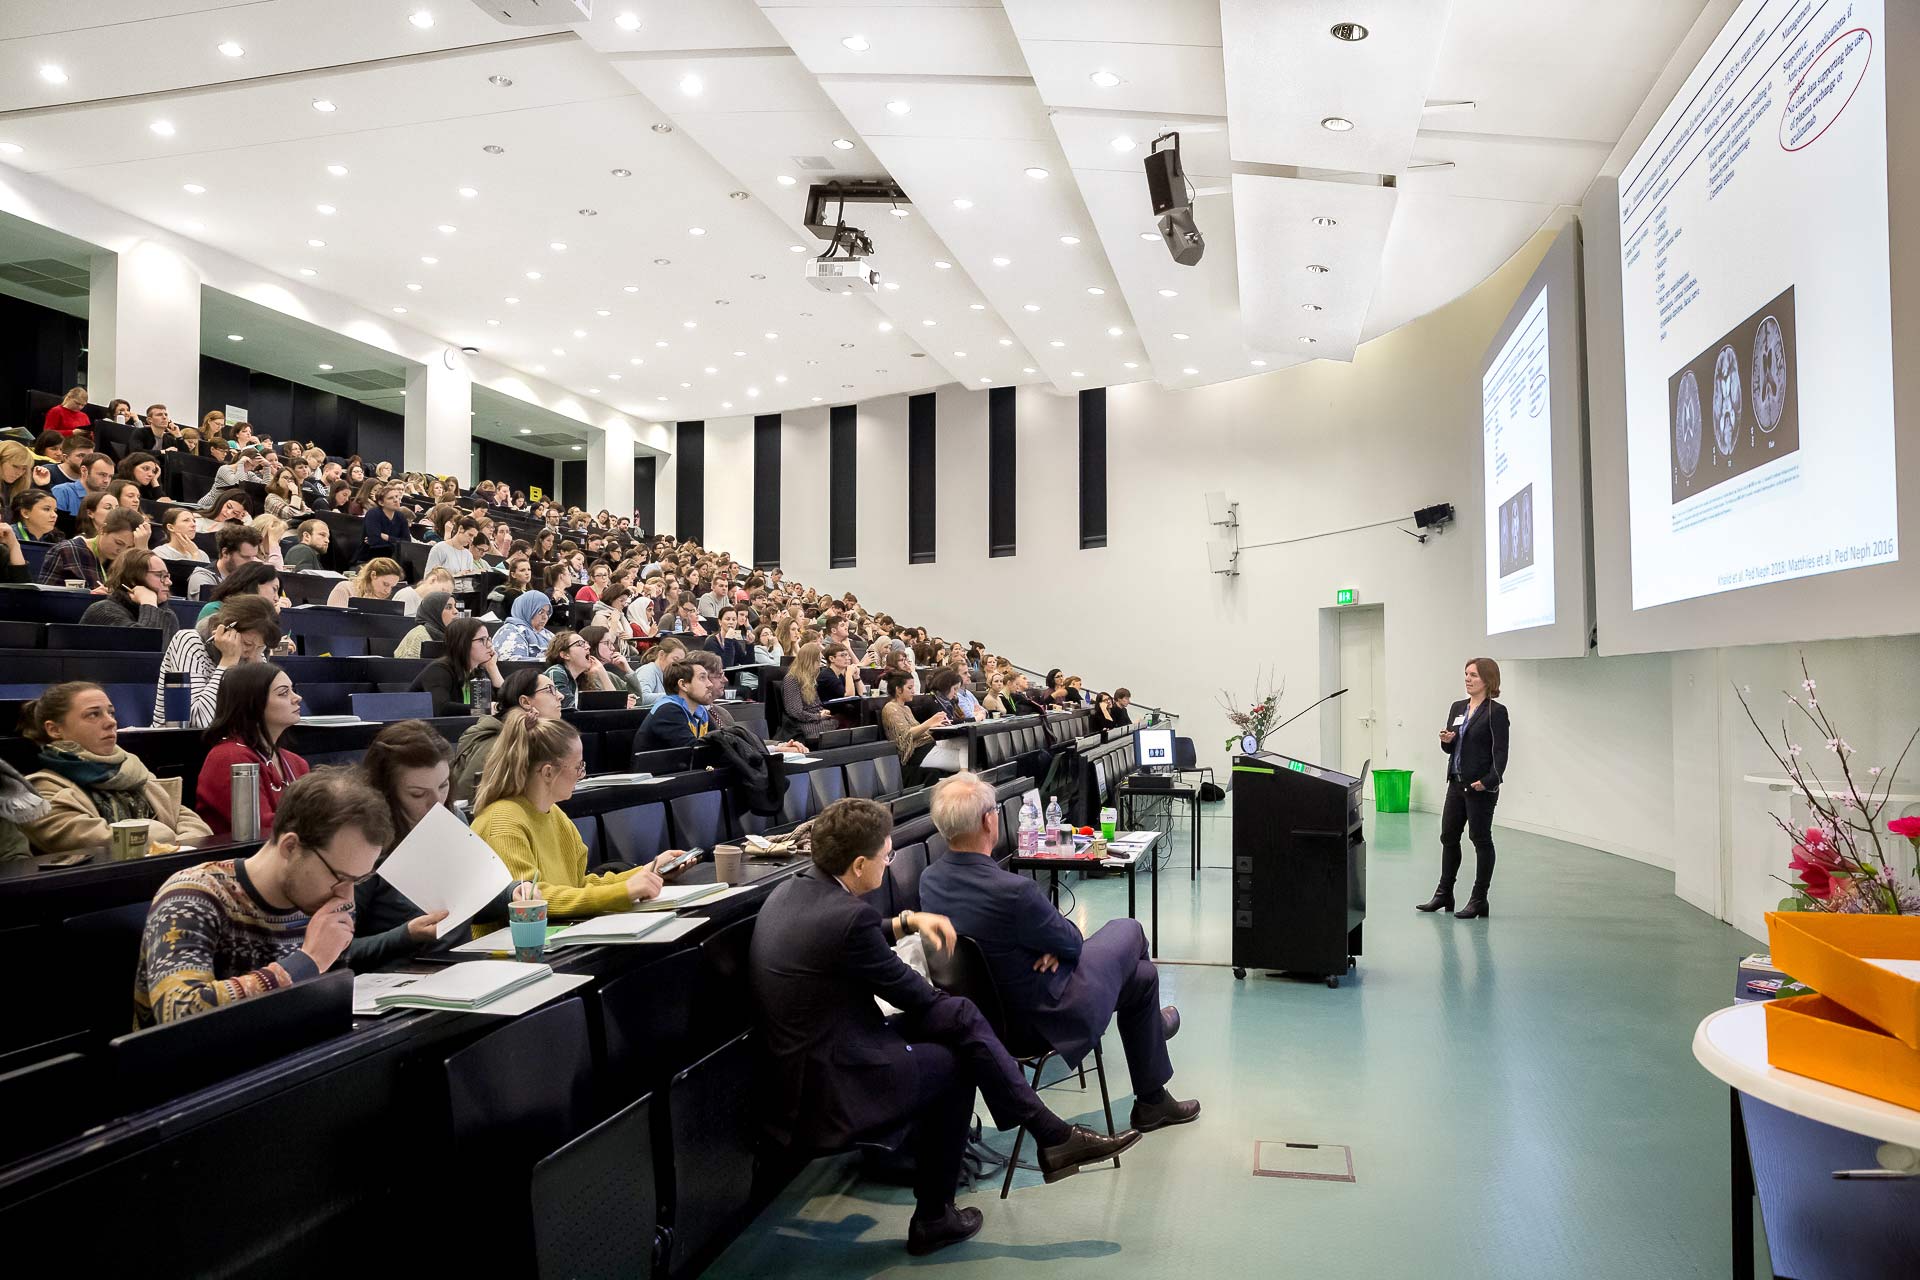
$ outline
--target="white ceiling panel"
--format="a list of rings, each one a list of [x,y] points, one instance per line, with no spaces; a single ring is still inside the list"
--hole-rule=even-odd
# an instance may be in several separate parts
[[[1221,43],[1219,0],[1003,0],[1005,10],[1023,45],[1041,41],[1078,42],[1094,37],[1124,45],[1191,45],[1219,47]]]
[[[575,26],[582,38],[604,53],[672,52],[692,50],[743,49],[785,49],[785,43],[752,0],[701,0],[696,5],[679,0],[598,0],[592,21]]]
[[[1523,202],[1579,204],[1611,148],[1609,144],[1507,136],[1426,131],[1417,136],[1409,172],[1401,177],[1402,188],[1484,199],[1503,199]],[[1452,161],[1453,169],[1422,169],[1417,166]]]
[[[884,77],[854,79],[828,79],[820,82],[836,107],[862,136],[952,137],[1045,140],[1052,138],[1047,109],[1031,91],[1011,91],[1005,83],[964,80],[919,81]],[[903,114],[891,109],[889,103],[899,103],[909,109]]]
[[[1255,353],[1309,353],[1320,358],[1350,360],[1366,320],[1398,194],[1389,187],[1235,174],[1232,185],[1238,242],[1240,295],[1247,347]],[[1325,228],[1314,223],[1316,217],[1333,218],[1336,224]],[[1302,310],[1309,304],[1323,308],[1319,313]],[[1309,270],[1316,265],[1330,269],[1324,274]]]
[[[1025,45],[1027,61],[1042,99],[1050,106],[1101,110],[1167,113],[1223,117],[1228,110],[1221,51],[1217,46],[1131,44],[1085,41],[1030,41]],[[1090,78],[1104,71],[1120,77],[1120,83],[1104,88]]]
[[[995,4],[961,5],[941,4],[797,5],[762,1],[763,14],[815,75],[959,75],[1024,78],[1028,75],[1024,56],[1003,11]],[[864,39],[868,47],[856,52],[842,42],[854,36]]]
[[[1281,6],[1266,0],[1221,0],[1221,19],[1233,156],[1240,162],[1386,174],[1399,173],[1410,155],[1452,0],[1371,0],[1359,14],[1350,0],[1293,0]],[[1333,24],[1362,18],[1372,32],[1366,40],[1350,44],[1328,34]],[[1335,133],[1320,125],[1327,117],[1345,117],[1355,125],[1350,131]]]
[[[1198,123],[1148,115],[1116,116],[1063,110],[1052,113],[1053,127],[1074,169],[1125,172],[1138,178],[1137,204],[1147,231],[1154,227],[1143,162],[1155,138],[1170,130],[1179,132],[1184,170],[1196,186],[1225,186],[1232,169],[1225,123]],[[1115,144],[1123,140],[1132,145],[1121,147]]]
[[[182,3],[141,0],[6,0],[0,7],[0,113],[223,84],[538,37],[567,27],[514,27],[495,22],[466,0],[420,0],[419,4],[379,0],[254,0],[248,3]],[[434,25],[424,30],[411,24],[408,15],[421,9],[433,13]],[[46,65],[58,66],[68,77],[62,84],[49,84],[39,72]],[[217,46],[230,41],[242,48],[241,57],[226,57]]]
[[[1469,199],[1424,191],[1411,183],[1403,188],[1382,256],[1377,284],[1360,340],[1371,340],[1457,299],[1487,278],[1544,226],[1557,225],[1572,212],[1561,206],[1510,201]]]

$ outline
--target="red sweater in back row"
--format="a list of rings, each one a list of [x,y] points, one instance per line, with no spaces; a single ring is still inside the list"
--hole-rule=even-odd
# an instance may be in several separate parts
[[[69,410],[62,405],[56,404],[49,409],[43,424],[43,431],[54,431],[68,437],[77,429],[91,426],[91,418],[82,410]]]

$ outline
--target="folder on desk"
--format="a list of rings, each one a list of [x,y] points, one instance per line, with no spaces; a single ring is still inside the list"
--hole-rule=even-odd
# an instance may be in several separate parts
[[[725,883],[665,885],[657,898],[634,904],[633,910],[637,912],[665,912],[692,906],[729,890],[730,886]]]
[[[397,1005],[454,1010],[479,1009],[526,986],[552,976],[552,970],[545,964],[498,960],[475,960],[445,967],[440,971],[375,997],[374,1004],[381,1008]]]

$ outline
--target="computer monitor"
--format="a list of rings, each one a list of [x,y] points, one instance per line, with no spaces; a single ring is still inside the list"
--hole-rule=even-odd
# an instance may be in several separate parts
[[[1136,730],[1136,767],[1145,770],[1171,770],[1175,767],[1174,734],[1170,727],[1142,728]]]

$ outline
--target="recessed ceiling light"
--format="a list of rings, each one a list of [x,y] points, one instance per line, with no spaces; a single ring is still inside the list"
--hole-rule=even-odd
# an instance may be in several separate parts
[[[1118,326],[1112,326],[1107,329],[1108,335],[1115,337],[1122,336],[1123,332],[1122,328]]]
[[[806,247],[803,245],[789,245],[789,251],[795,253],[801,253],[806,252]]]
[[[691,319],[683,322],[683,328],[690,330],[697,328],[697,321],[692,320]]]
[[[1029,178],[1036,179],[1044,179],[1048,177],[1049,173],[1045,168],[1037,166],[1026,167],[1024,172]]]
[[[1152,242],[1160,239],[1159,235],[1155,232],[1141,232],[1138,237],[1142,240]]]
[[[1010,259],[1003,256],[999,256],[992,259],[993,264],[997,267],[1005,267],[1010,265]]]
[[[1347,42],[1357,42],[1367,39],[1370,30],[1365,26],[1356,22],[1341,22],[1333,25],[1330,29],[1330,34],[1336,39]]]
[[[1325,130],[1336,132],[1345,132],[1354,129],[1354,123],[1348,118],[1337,116],[1330,116],[1322,119],[1320,123]]]
[[[404,306],[395,306],[391,308],[394,314],[406,314],[407,310]]]
[[[1024,367],[1022,372],[1030,375],[1035,373],[1038,371],[1033,367]]]
[[[416,292],[421,291],[423,287],[420,283],[414,282],[407,282],[406,287],[409,291]]]
[[[319,249],[325,247],[325,241],[315,238],[311,238],[306,241],[309,248]]]
[[[1070,376],[1074,378],[1084,378],[1085,376],[1084,372],[1076,370],[1070,372]]]
[[[1310,273],[1322,275],[1329,273],[1329,268],[1324,265],[1318,264],[1309,264],[1305,269]]]
[[[1039,304],[1029,303],[1024,304],[1024,310],[1031,313],[1037,312],[1041,309]]]
[[[318,274],[313,268],[303,267],[299,269],[300,276],[311,278]]]
[[[332,100],[324,98],[316,98],[311,101],[311,105],[314,110],[324,113],[332,113],[337,109]]]
[[[206,189],[203,185],[196,183],[185,183],[182,188],[186,193],[194,195],[204,194]]]
[[[731,353],[738,358],[742,358],[746,356],[747,352],[743,350],[736,350]],[[851,346],[854,344],[848,343],[843,346]]]
[[[532,429],[528,428],[519,428],[519,434],[525,435],[529,435],[533,434]]]
[[[1012,345],[1012,339],[1003,337],[998,340],[998,344],[1004,347]]]
[[[63,68],[55,64],[43,64],[39,69],[39,75],[45,82],[56,85],[67,83],[68,76]]]
[[[1250,361],[1251,366],[1256,368],[1265,367],[1268,362],[1263,359],[1254,359]]]
[[[316,206],[316,211],[325,216],[332,216],[336,211],[335,206],[326,203],[322,203]]]
[[[509,296],[503,299],[504,302],[509,305],[517,305],[520,301],[519,297]]]
[[[709,375],[717,374],[718,370],[716,366],[703,366],[703,372]]]
[[[698,237],[706,234],[705,229],[701,227],[695,226],[688,229],[690,235]]]
[[[329,371],[333,370],[335,366],[332,363],[318,363],[317,368],[321,371]]]
[[[984,303],[977,303],[970,304],[969,309],[975,311],[982,311],[986,309]]]
[[[639,290],[639,286],[632,284],[623,286],[623,291],[629,293],[637,293]]]
[[[419,259],[423,265],[433,266],[438,264],[439,260],[435,257],[428,255],[424,255]]]
[[[168,120],[162,119],[153,121],[148,128],[155,134],[162,137],[171,137],[175,135],[176,129],[172,122]]]
[[[484,153],[497,156],[504,154],[505,148],[497,144],[485,144],[482,149]]]
[[[952,353],[955,358],[966,358],[967,354],[965,351],[957,350]]]
[[[1311,336],[1301,335],[1298,341],[1304,345],[1312,345],[1316,343],[1317,339]]]
[[[834,138],[831,145],[837,149],[845,150],[849,150],[853,149],[855,145],[851,140],[844,138]]]
[[[457,228],[450,224],[438,224],[436,229],[443,235],[451,235],[456,233]]]
[[[22,145],[12,142],[0,142],[0,154],[16,155],[22,153],[24,149]]]
[[[1166,298],[1172,298],[1178,296],[1178,291],[1170,288],[1163,288],[1158,291],[1159,296]]]
[[[501,322],[496,318],[489,318],[486,322],[489,326],[493,326],[495,327],[499,326]]]
[[[1183,374],[1191,376],[1197,374],[1198,372],[1197,368],[1189,366],[1182,369]]]
[[[546,371],[546,366],[543,364],[536,364],[531,367],[531,371],[537,374],[544,374]]]
[[[226,334],[228,340],[234,342],[239,342],[244,341],[244,336],[237,334]]]
[[[238,58],[244,56],[245,51],[243,46],[232,40],[222,42],[216,46],[218,52],[229,58]]]
[[[698,96],[703,92],[704,84],[700,76],[693,73],[688,73],[681,78],[678,86],[681,92],[688,96]]]
[[[1104,288],[1096,286],[1091,286],[1086,289],[1087,293],[1092,296],[1103,296],[1105,292]]]
[[[584,338],[588,336],[588,331],[576,328],[572,333],[575,338]]]
[[[1115,151],[1124,153],[1132,150],[1136,145],[1135,140],[1126,135],[1117,135],[1111,141],[1111,146]]]
[[[903,116],[911,111],[911,104],[903,100],[891,100],[886,103],[886,109],[891,113],[897,116]]]
[[[556,241],[550,242],[549,247],[552,252],[565,252],[568,246],[563,242]]]
[[[1066,344],[1063,340],[1056,339],[1049,342],[1051,348],[1060,349],[1064,348]]]
[[[464,186],[457,189],[457,194],[464,198],[471,199],[477,197],[478,193],[477,189],[470,187]]]
[[[1123,362],[1123,367],[1130,370],[1138,367],[1137,362],[1127,361],[1129,362]]]
[[[871,47],[865,36],[854,34],[843,38],[841,42],[843,46],[850,51],[857,52],[865,52]]]
[[[1183,332],[1176,332],[1171,335],[1175,340],[1190,340],[1190,335]]]
[[[619,178],[626,178],[632,176],[632,170],[622,167],[618,167],[610,170],[610,175]]]
[[[662,135],[671,135],[674,131],[674,127],[670,123],[662,122],[658,122],[650,125],[650,130],[655,133]]]
[[[788,376],[784,374],[777,374],[774,379],[776,383],[785,384],[788,380]]]
[[[933,264],[936,269],[946,270],[951,269],[952,265],[950,262],[943,260],[936,260]]]
[[[891,321],[883,320],[878,322],[877,327],[878,331],[883,333],[890,332],[895,328]]]
[[[957,198],[952,201],[954,208],[964,211],[972,208],[974,202],[966,198]]]
[[[537,281],[542,278],[542,274],[538,271],[526,271],[525,278],[531,281]]]
[[[889,291],[898,291],[900,287],[899,281],[888,281],[884,283],[883,287]]]
[[[434,16],[429,10],[421,9],[413,12],[409,17],[409,23],[419,29],[430,29],[434,24]]]
[[[551,354],[557,357],[564,357],[566,353],[564,349],[559,347],[555,347],[551,349]]]
[[[819,403],[823,401],[823,397],[817,396],[813,396],[810,400],[814,403]]]
[[[640,357],[632,357],[629,361],[630,366],[640,366],[644,364],[644,359]]]
[[[921,322],[924,327],[936,327],[937,321],[931,318],[926,318]]]
[[[1089,77],[1092,83],[1099,87],[1106,88],[1115,87],[1121,83],[1121,77],[1109,70],[1102,69],[1091,73]]]
[[[489,83],[497,87],[511,87],[514,83],[512,79],[504,75],[495,74],[488,77]]]
[[[911,216],[911,210],[906,208],[901,207],[896,204],[890,208],[890,215],[899,218],[905,218]]]
[[[1319,312],[1324,310],[1323,305],[1309,302],[1301,305],[1301,310],[1309,312]]]
[[[1073,246],[1079,244],[1080,240],[1077,236],[1069,235],[1063,235],[1059,237],[1060,243],[1067,246]]]
[[[664,340],[656,340],[654,345],[659,349],[665,349],[669,347],[668,341]]]
[[[979,382],[984,384],[993,382],[991,377],[982,376],[978,380]]]
[[[692,387],[692,383],[683,381],[679,384],[682,389],[689,389]]]
[[[748,387],[745,394],[750,398],[754,398],[758,397],[760,393],[758,387]]]
[[[776,176],[776,182],[783,187],[790,187],[795,185],[797,181],[792,175],[782,174]]]
[[[1323,215],[1315,215],[1312,220],[1315,225],[1322,227],[1333,227],[1338,225],[1337,219]]]
[[[639,15],[631,11],[623,11],[615,17],[615,25],[622,30],[630,32],[637,31],[642,23]]]
[[[611,315],[610,309],[596,309],[595,315],[602,317],[607,317]]]

